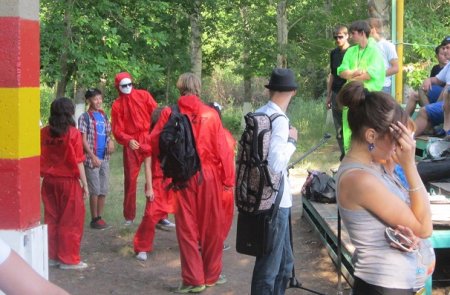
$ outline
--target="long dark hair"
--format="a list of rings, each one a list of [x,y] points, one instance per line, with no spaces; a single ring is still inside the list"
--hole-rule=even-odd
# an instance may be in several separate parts
[[[64,97],[56,99],[52,102],[50,110],[49,124],[50,128],[50,133],[52,137],[59,137],[65,134],[68,130],[70,126],[76,126],[73,118],[75,111],[74,105],[71,99]]]
[[[352,81],[345,85],[338,94],[337,100],[340,105],[348,107],[348,120],[349,126],[352,132],[352,139],[361,140],[364,136],[364,129],[371,128],[383,135],[389,132],[389,128],[390,124],[399,121],[406,125],[408,117],[405,112],[398,103],[396,103],[392,96],[386,93],[379,91],[369,91],[365,89],[363,83],[358,81]]]

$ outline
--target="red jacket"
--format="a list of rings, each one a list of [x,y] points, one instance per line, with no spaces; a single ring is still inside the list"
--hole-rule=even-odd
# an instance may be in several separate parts
[[[119,82],[124,78],[132,78],[128,73],[121,73],[116,76],[115,85],[119,92],[119,97],[113,102],[111,115],[112,119],[112,131],[115,138],[120,145],[128,145],[128,142],[132,139],[137,140],[144,152],[149,152],[151,147],[147,144],[148,140],[148,135],[150,131],[151,117],[153,111],[157,106],[156,102],[148,91],[144,90],[138,90],[133,88],[130,94],[124,94],[119,91]]]
[[[228,186],[232,187],[234,183],[233,155],[226,140],[226,135],[219,116],[214,109],[204,104],[197,96],[190,95],[188,96],[181,96],[178,101],[179,110],[188,116],[191,122],[196,145],[197,152],[200,158],[202,169],[209,167],[213,167],[221,170],[222,180],[222,184]],[[152,153],[154,157],[159,156],[159,136],[171,113],[170,107],[166,107],[162,111],[159,119],[151,133],[151,139]]]
[[[40,171],[41,177],[49,176],[64,177],[80,177],[78,164],[85,160],[83,149],[81,133],[74,127],[70,126],[67,132],[60,137],[51,137],[50,132],[50,127],[48,126],[41,129],[41,144]]]

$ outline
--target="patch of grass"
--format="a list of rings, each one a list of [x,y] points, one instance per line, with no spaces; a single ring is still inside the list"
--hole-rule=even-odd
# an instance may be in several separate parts
[[[102,216],[107,223],[113,225],[122,225],[124,221],[123,212],[124,186],[123,167],[122,146],[116,143],[116,151],[111,155],[110,164],[110,186],[109,195],[107,196],[103,216]],[[129,227],[124,228],[124,234],[134,234],[136,225],[139,224],[143,215],[146,201],[144,194],[144,176],[143,165],[138,179],[136,200],[137,204],[135,223]],[[90,212],[87,203],[86,210],[86,223],[90,222]]]
[[[325,102],[323,98],[317,100],[301,98],[294,98],[288,110],[288,114],[291,124],[296,127],[299,133],[297,150],[292,158],[292,162],[301,157],[308,150],[320,142],[326,132],[332,136],[327,142],[295,166],[293,173],[306,174],[307,169],[314,169],[324,171],[329,173],[329,169],[338,167],[340,151],[335,138],[335,132],[333,124],[326,124],[326,117]]]
[[[229,108],[222,111],[222,120],[223,124],[232,134],[236,136],[241,133],[241,123],[243,115],[242,110],[242,108]]]

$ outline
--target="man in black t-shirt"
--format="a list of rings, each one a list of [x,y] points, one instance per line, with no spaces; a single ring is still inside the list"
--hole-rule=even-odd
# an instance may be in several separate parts
[[[341,161],[345,153],[344,150],[342,130],[342,111],[338,107],[336,100],[337,93],[341,90],[346,81],[337,75],[337,69],[341,64],[345,53],[348,47],[350,46],[348,42],[348,31],[346,26],[337,26],[332,33],[337,47],[330,52],[330,67],[331,73],[330,73],[327,85],[327,92],[326,107],[332,110],[334,124],[336,131],[336,137],[341,153],[340,159]]]

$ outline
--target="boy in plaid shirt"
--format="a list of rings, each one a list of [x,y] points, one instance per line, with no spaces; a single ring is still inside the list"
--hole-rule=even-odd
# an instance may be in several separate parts
[[[90,208],[92,219],[90,226],[95,229],[103,229],[108,226],[101,216],[104,208],[105,199],[109,189],[109,161],[110,155],[114,150],[114,143],[111,139],[111,125],[106,115],[102,109],[102,102],[103,98],[100,89],[93,88],[86,91],[85,98],[89,106],[88,111],[84,113],[79,117],[78,128],[82,134],[83,146],[86,155],[86,159],[84,163],[86,174],[90,195]]]

